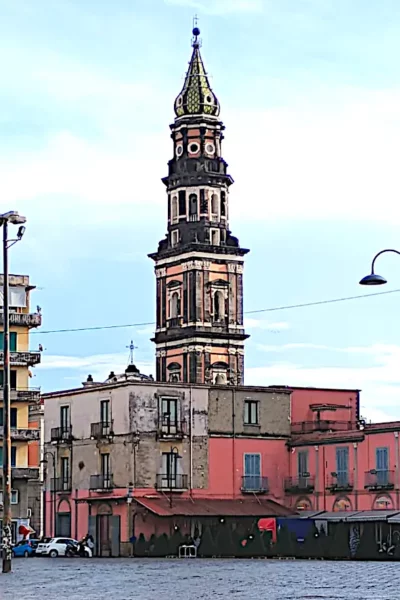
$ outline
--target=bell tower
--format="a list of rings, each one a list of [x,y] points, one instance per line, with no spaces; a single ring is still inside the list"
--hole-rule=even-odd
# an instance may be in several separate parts
[[[173,144],[173,157],[168,164],[168,174],[162,181],[166,187],[168,202],[168,233],[159,244],[157,252],[149,255],[155,261],[156,289],[156,331],[153,340],[156,345],[156,377],[158,381],[179,381],[191,383],[242,384],[244,373],[244,341],[249,337],[245,334],[243,322],[243,257],[249,251],[241,247],[229,228],[229,191],[234,179],[227,173],[227,164],[222,157],[223,124],[219,118],[220,110],[219,102],[210,85],[200,52],[199,28],[194,26],[192,44],[193,50],[183,87],[174,104],[176,119],[170,127]]]

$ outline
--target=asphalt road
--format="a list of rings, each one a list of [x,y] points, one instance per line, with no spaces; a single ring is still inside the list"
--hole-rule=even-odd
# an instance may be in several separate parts
[[[32,558],[13,560],[13,574],[0,575],[0,600],[15,600],[26,597],[42,600],[101,600],[106,599],[129,600],[133,599],[148,600],[230,599],[269,600],[400,600],[400,563],[376,563],[312,561],[236,560],[204,560],[106,559],[50,559]]]

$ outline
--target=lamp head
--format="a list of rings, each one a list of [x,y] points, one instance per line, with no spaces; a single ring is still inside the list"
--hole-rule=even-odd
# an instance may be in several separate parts
[[[372,273],[362,278],[359,283],[360,285],[369,286],[383,285],[387,283],[387,280],[381,276],[374,273]]]

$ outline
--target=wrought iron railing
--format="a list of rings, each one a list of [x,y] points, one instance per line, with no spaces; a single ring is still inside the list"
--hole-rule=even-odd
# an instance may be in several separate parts
[[[246,475],[242,477],[242,484],[241,488],[242,492],[251,493],[265,493],[269,491],[269,486],[268,477],[255,475]]]

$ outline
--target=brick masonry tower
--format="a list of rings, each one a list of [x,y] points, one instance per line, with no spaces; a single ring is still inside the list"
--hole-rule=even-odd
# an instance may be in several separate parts
[[[156,331],[153,340],[156,345],[156,376],[158,381],[225,384],[242,385],[244,373],[244,342],[249,337],[245,334],[243,322],[243,257],[249,251],[240,247],[238,239],[231,234],[229,227],[229,192],[233,179],[227,172],[227,164],[221,154],[224,127],[219,118],[220,104],[210,85],[200,52],[199,29],[194,27],[192,41],[193,51],[183,88],[175,101],[175,121],[171,126],[173,145],[173,157],[169,162],[168,174],[163,180],[167,190],[168,204],[168,234],[159,244],[157,252],[149,256],[155,261],[156,287]]]

